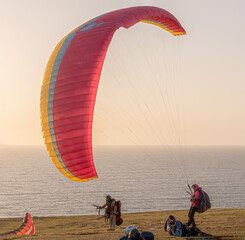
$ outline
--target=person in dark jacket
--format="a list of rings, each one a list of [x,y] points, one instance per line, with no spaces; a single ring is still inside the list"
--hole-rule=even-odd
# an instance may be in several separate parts
[[[197,206],[199,203],[199,191],[197,190],[201,189],[199,190],[203,189],[196,184],[194,184],[193,186],[192,184],[193,194],[190,200],[191,202],[191,208],[190,208],[188,216],[189,218],[187,225],[190,226],[196,227],[195,220],[194,221],[194,216],[197,210]]]

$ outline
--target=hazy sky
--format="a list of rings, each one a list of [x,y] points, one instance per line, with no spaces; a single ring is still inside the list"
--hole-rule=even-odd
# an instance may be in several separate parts
[[[96,107],[94,126],[94,144],[103,144],[174,144],[179,141],[183,144],[212,145],[245,145],[245,75],[244,71],[245,41],[245,33],[243,32],[245,0],[151,0],[41,0],[0,0],[0,25],[1,33],[0,56],[0,79],[1,83],[0,94],[0,144],[23,145],[36,144],[43,144],[39,116],[39,102],[42,77],[49,57],[57,43],[72,30],[86,21],[103,13],[122,8],[141,5],[150,5],[163,8],[171,12],[180,22],[187,31],[187,35],[176,38],[161,29],[142,23],[135,26],[128,30],[120,29],[115,35],[108,52],[102,74]]]

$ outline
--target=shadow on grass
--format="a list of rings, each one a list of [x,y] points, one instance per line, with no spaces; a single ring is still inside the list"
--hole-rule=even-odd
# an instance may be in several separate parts
[[[192,240],[232,240],[236,239],[232,236],[202,236],[198,237],[189,237],[185,239]]]
[[[71,233],[68,235],[95,235],[100,233],[98,232],[89,232],[85,233]]]

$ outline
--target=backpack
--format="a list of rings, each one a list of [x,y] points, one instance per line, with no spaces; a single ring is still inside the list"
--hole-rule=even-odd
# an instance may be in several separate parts
[[[200,189],[196,190],[199,191],[199,203],[197,205],[197,211],[198,213],[202,213],[211,208],[211,204],[210,199],[207,193],[204,191]]]
[[[181,237],[182,235],[183,228],[183,224],[181,223],[182,222],[176,221],[173,228],[173,235],[176,236]]]
[[[146,231],[143,231],[141,234],[142,237],[146,240],[154,240],[154,234],[150,232]]]
[[[116,225],[118,226],[122,224],[123,223],[123,219],[121,217],[121,201],[119,200],[115,202],[116,207],[117,206],[116,221]]]

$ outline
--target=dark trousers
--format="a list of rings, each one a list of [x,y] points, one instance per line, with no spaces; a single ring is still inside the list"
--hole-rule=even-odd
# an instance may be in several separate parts
[[[189,220],[187,224],[188,226],[192,225],[194,228],[196,225],[194,220],[194,216],[197,209],[197,207],[192,206],[189,211],[188,218],[189,216]]]

